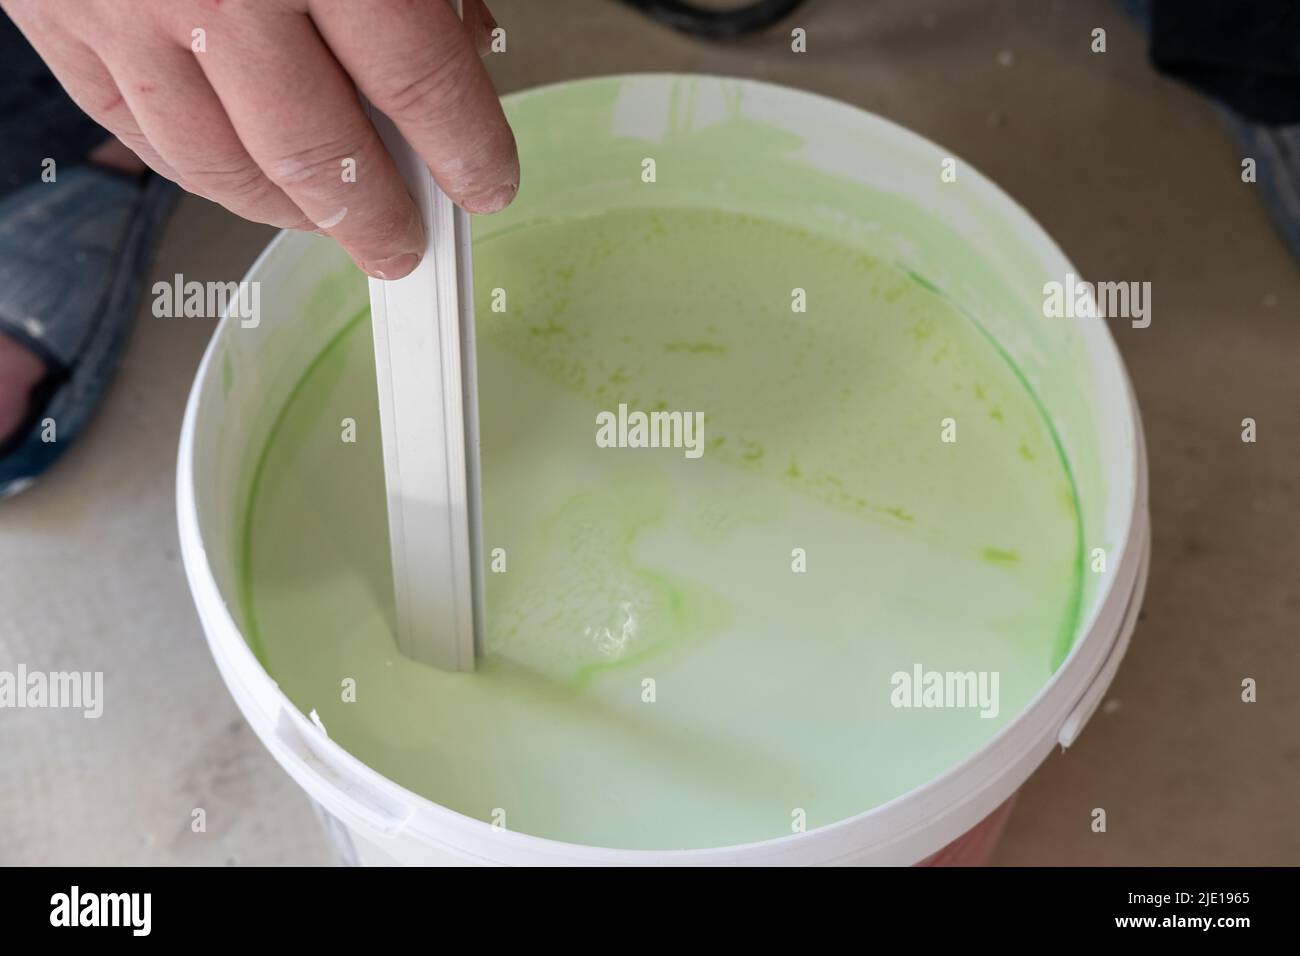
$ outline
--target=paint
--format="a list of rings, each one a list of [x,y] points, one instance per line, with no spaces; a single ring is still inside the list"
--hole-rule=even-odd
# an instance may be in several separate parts
[[[719,846],[777,837],[869,810],[925,782],[980,749],[1043,687],[1073,641],[1082,586],[1078,510],[1070,472],[1040,401],[1000,347],[922,275],[840,237],[721,209],[668,206],[521,223],[482,239],[475,248],[488,597],[487,652],[474,675],[441,673],[398,656],[393,635],[380,446],[369,330],[363,312],[331,341],[288,399],[257,467],[244,535],[241,597],[250,640],[262,663],[303,714],[315,710],[332,738],[385,776],[455,811],[534,835],[590,845],[653,849]],[[703,414],[703,454],[693,459],[677,448],[601,447],[597,419],[620,408]],[[998,692],[998,708],[953,705],[942,675],[970,673]],[[928,674],[939,675],[938,697],[927,696]]]

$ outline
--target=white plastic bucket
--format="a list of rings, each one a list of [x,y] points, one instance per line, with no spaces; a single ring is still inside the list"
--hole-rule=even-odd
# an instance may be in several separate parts
[[[638,176],[642,155],[691,171],[657,187],[656,201],[716,205],[816,225],[914,265],[991,333],[1017,364],[1053,420],[1075,477],[1087,550],[1105,548],[1107,572],[1087,575],[1079,634],[1065,661],[1032,701],[984,747],[927,783],[883,805],[808,832],[756,843],[690,851],[633,851],[561,843],[500,829],[442,807],[375,772],[327,738],[294,706],[256,659],[242,635],[236,569],[254,464],[277,414],[317,353],[366,302],[366,284],[331,242],[307,234],[283,233],[254,264],[247,278],[261,283],[261,323],[249,328],[236,315],[223,318],[203,359],[186,410],[179,453],[178,512],[183,561],[213,656],[235,701],[273,756],[320,806],[341,824],[340,837],[361,862],[417,864],[909,864],[984,857],[1005,818],[1005,805],[1056,744],[1069,747],[1099,703],[1126,650],[1144,588],[1148,555],[1147,472],[1140,422],[1126,374],[1103,319],[1043,319],[1043,284],[1076,271],[1038,225],[999,189],[963,163],[956,183],[943,183],[938,171],[951,154],[896,125],[836,101],[772,85],[720,78],[637,75],[574,82],[518,94],[505,99],[523,154],[526,183],[516,208],[477,226],[488,234],[544,210],[589,211],[628,201],[617,183]],[[829,202],[826,193],[789,175],[791,164],[808,171],[808,183],[841,183],[859,192],[861,202]],[[738,123],[753,136],[732,145],[715,135],[721,122]]]

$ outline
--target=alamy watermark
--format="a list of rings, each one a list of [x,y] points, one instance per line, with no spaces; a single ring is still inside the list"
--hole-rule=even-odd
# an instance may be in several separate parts
[[[994,719],[1000,711],[999,690],[1000,673],[996,671],[926,671],[920,663],[915,663],[910,671],[897,671],[891,677],[890,703],[896,708],[945,709],[978,709],[980,718]]]
[[[1067,273],[1064,282],[1050,281],[1043,285],[1043,316],[1050,318],[1129,318],[1133,328],[1147,328],[1151,322],[1151,285],[1150,281],[1110,282],[1092,283],[1078,279],[1073,273]]]
[[[54,672],[28,671],[25,665],[20,664],[15,672],[0,670],[0,708],[15,708],[82,709],[84,718],[97,720],[103,713],[103,672]]]
[[[203,318],[216,319],[227,313],[239,320],[242,328],[257,328],[260,324],[260,281],[200,282],[196,280],[187,281],[178,272],[171,281],[158,281],[151,287],[154,298],[152,310],[154,316],[160,318]]]
[[[686,458],[695,459],[701,457],[704,447],[704,413],[677,411],[629,411],[628,406],[624,403],[619,405],[617,412],[601,411],[596,416],[596,445],[601,448],[682,448]]]
[[[150,892],[110,893],[82,892],[78,885],[72,885],[68,893],[55,893],[51,898],[50,926],[55,927],[113,927],[130,928],[134,936],[149,936],[151,931],[151,908],[152,896]]]

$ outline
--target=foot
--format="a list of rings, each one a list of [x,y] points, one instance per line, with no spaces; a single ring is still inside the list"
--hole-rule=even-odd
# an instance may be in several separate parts
[[[42,380],[46,372],[45,361],[18,343],[0,332],[0,447],[4,444],[24,422],[27,416],[32,389]],[[147,167],[128,149],[114,137],[97,147],[88,158],[91,163],[131,174],[143,174]]]
[[[31,391],[45,375],[45,364],[39,357],[0,332],[0,444],[1,446],[26,419]]]

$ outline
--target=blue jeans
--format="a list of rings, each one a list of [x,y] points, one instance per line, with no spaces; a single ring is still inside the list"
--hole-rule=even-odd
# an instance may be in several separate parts
[[[53,158],[60,168],[81,164],[92,150],[110,135],[82,112],[68,96],[32,47],[6,14],[0,11],[0,199],[16,188],[39,177],[43,160]]]

